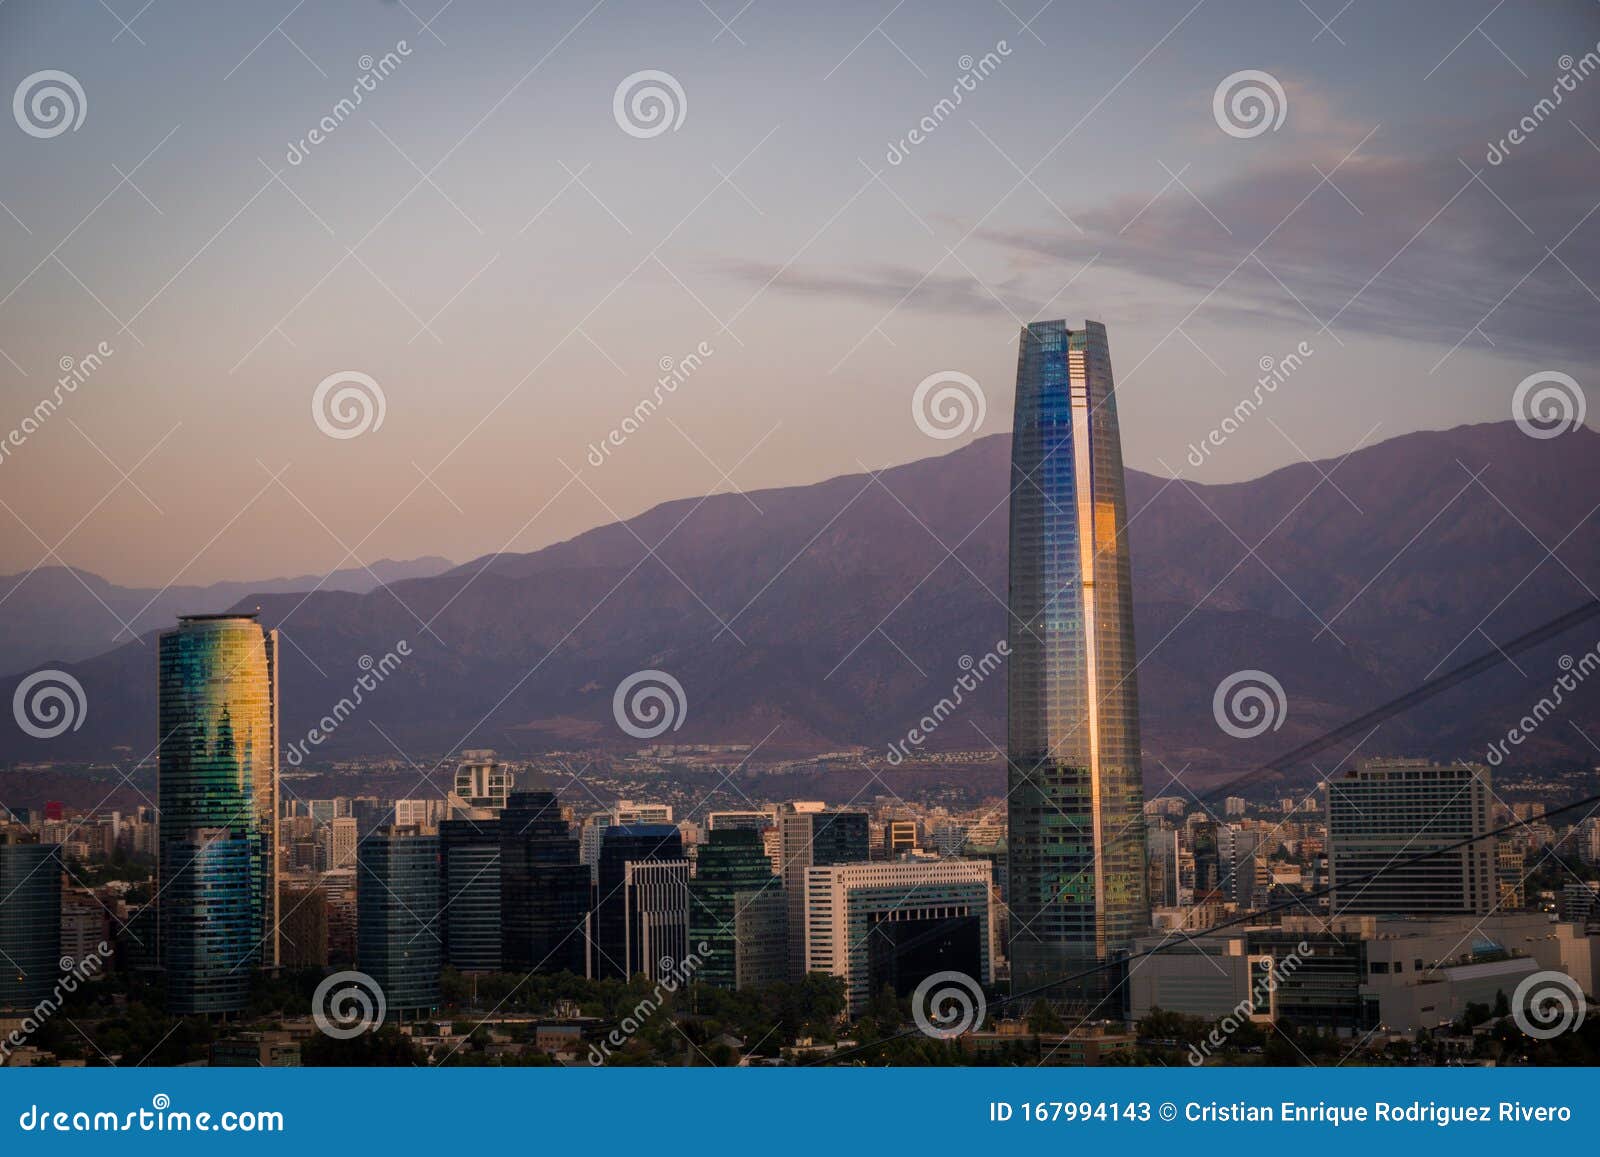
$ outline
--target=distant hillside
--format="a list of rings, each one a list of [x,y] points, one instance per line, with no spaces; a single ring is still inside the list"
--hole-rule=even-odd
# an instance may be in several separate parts
[[[641,668],[669,670],[686,689],[687,721],[662,742],[765,741],[767,753],[884,745],[903,736],[963,674],[963,657],[980,658],[1005,637],[1007,436],[998,434],[947,455],[884,471],[754,494],[759,510],[735,494],[672,502],[529,555],[499,555],[364,594],[323,590],[310,598],[252,591],[269,624],[292,612],[282,674],[284,737],[296,738],[350,689],[362,655],[379,657],[405,639],[414,653],[318,753],[393,751],[376,726],[408,752],[439,754],[466,745],[526,751],[604,743],[637,747],[612,721],[612,690]],[[1600,586],[1600,434],[1587,430],[1537,442],[1507,423],[1410,434],[1354,453],[1343,463],[1298,464],[1246,483],[1206,487],[1129,472],[1128,487],[1147,780],[1158,791],[1186,766],[1202,777],[1248,768],[1578,603]],[[1584,653],[1600,639],[1593,625],[1478,679],[1383,727],[1361,750],[1479,757],[1555,680],[1558,655]],[[49,742],[26,739],[6,717],[0,725],[0,755],[14,759],[154,745],[154,644],[148,639],[71,666],[91,702],[84,728]],[[1228,738],[1212,718],[1212,695],[1221,679],[1240,669],[1267,670],[1285,687],[1289,709],[1281,729],[1247,741]],[[1600,742],[1600,679],[1513,753],[1513,762],[1596,759],[1574,722]],[[994,676],[936,731],[929,748],[977,749],[1005,742],[1003,675]],[[8,702],[16,679],[0,681]]]
[[[88,571],[51,565],[0,579],[0,676],[19,674],[49,662],[79,660],[101,653],[131,638],[118,622],[118,618],[136,634],[168,626],[179,613],[205,613],[229,609],[254,593],[304,592],[314,589],[367,593],[382,583],[441,574],[456,564],[436,555],[404,561],[380,560],[367,569],[358,567],[336,571],[331,576],[311,575],[255,581],[225,581],[206,586],[173,586],[163,590],[120,587]]]

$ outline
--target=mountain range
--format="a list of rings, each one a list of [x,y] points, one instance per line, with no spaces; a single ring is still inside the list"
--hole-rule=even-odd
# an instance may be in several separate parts
[[[635,671],[667,671],[683,688],[686,710],[656,742],[759,744],[762,758],[863,746],[881,753],[915,727],[1006,634],[1008,435],[987,436],[943,456],[798,487],[677,500],[529,554],[500,554],[361,591],[323,588],[307,597],[260,583],[234,601],[282,629],[282,732],[287,747],[348,693],[370,660],[410,652],[308,758],[400,753],[422,764],[468,746],[525,754],[558,749],[641,746],[613,718],[613,691]],[[1126,474],[1147,789],[1156,795],[1249,769],[1590,598],[1600,583],[1600,433],[1584,428],[1545,442],[1504,423],[1405,434],[1332,461],[1297,463],[1248,482],[1213,486],[1130,471]],[[1481,759],[1562,675],[1561,656],[1577,658],[1600,643],[1600,623],[1594,620],[1387,723],[1355,744],[1317,757],[1322,771],[1348,755],[1407,754]],[[57,663],[84,686],[88,710],[80,728],[49,740],[29,739],[8,715],[0,719],[0,759],[146,757],[156,742],[154,632],[89,658]],[[1591,764],[1600,756],[1600,688],[1585,683],[1505,758],[1508,765]],[[1004,749],[1005,677],[995,671],[925,737],[923,751]],[[1272,728],[1247,739],[1225,733],[1212,709],[1219,683],[1244,671],[1268,673],[1285,692]],[[13,599],[0,607],[0,639],[23,631]],[[91,604],[71,638],[104,628],[110,617]],[[0,696],[10,702],[18,678],[0,679]]]
[[[338,570],[327,576],[311,575],[252,581],[224,581],[204,586],[170,586],[160,589],[124,588],[88,571],[60,566],[41,567],[19,574],[0,576],[0,676],[24,673],[49,662],[74,661],[97,655],[138,634],[169,626],[178,614],[219,612],[244,604],[256,593],[302,592],[317,589],[365,593],[389,582],[440,574],[456,565],[444,557],[429,556],[405,561],[380,560],[365,567]]]

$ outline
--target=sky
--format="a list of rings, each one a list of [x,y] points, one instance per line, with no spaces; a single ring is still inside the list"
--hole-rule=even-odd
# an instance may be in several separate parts
[[[1009,427],[1018,327],[1038,318],[1098,319],[1108,325],[1127,465],[1205,482],[1232,482],[1417,430],[1510,419],[1525,378],[1562,373],[1592,397],[1600,372],[1600,74],[1600,4],[1570,3],[1190,0],[1143,3],[705,0],[345,0],[341,3],[11,0],[0,6],[0,94],[14,97],[0,137],[0,574],[65,563],[141,587],[329,571],[382,559],[531,550],[676,497],[799,484],[938,454]],[[945,428],[924,412],[943,387],[982,397]],[[72,106],[62,121],[28,98],[53,86]],[[1211,444],[1242,398],[1263,404]],[[1258,379],[1293,353],[1292,368],[1264,392]],[[1226,99],[1252,85],[1266,97],[1263,108]]]

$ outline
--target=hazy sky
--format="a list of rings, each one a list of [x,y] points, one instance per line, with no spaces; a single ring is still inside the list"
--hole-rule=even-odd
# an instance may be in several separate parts
[[[231,2],[209,0],[11,0],[0,7],[0,96],[47,69],[67,73],[82,91],[82,123],[61,133],[26,102],[0,125],[0,440],[58,391],[59,365],[106,345],[114,352],[0,459],[0,572],[60,559],[123,583],[155,586],[328,570],[380,558],[532,549],[672,497],[800,483],[950,450],[913,421],[912,392],[930,373],[959,370],[979,382],[987,404],[978,435],[1008,428],[1018,325],[1036,317],[1101,318],[1109,328],[1128,465],[1210,481],[1234,480],[1416,429],[1510,418],[1514,387],[1537,370],[1569,373],[1600,407],[1600,75],[1574,81],[1553,111],[1534,108],[1600,41],[1596,3],[1191,0],[1159,3],[704,0]],[[351,439],[326,436],[312,417],[317,384],[344,370],[369,375],[384,397],[383,424]],[[1229,135],[1213,114],[1218,84],[1243,69],[1268,73],[1282,89],[1282,124],[1255,135]],[[676,128],[625,132],[613,109],[619,83],[643,69],[669,73],[683,93]],[[1262,358],[1280,359],[1304,341],[1313,352],[1261,409],[1195,468],[1188,451],[1254,390]],[[704,362],[598,467],[589,452],[653,393],[663,359],[680,360],[705,342]],[[395,63],[349,111],[336,107],[387,52]],[[1488,148],[1530,115],[1538,125],[1492,165]],[[995,55],[952,110],[937,107],[988,52]]]

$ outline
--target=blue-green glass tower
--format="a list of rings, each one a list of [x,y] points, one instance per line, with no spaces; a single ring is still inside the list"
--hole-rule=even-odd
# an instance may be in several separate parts
[[[1008,720],[1010,944],[1014,989],[1045,986],[1113,959],[1148,927],[1138,702],[1124,480],[1112,372],[1105,327],[1091,320],[1079,331],[1055,321],[1030,324],[1021,333],[1013,431],[1010,502]],[[1106,990],[1100,978],[1063,989],[1062,996]]]
[[[168,1011],[181,1014],[230,1012],[244,1008],[250,968],[278,965],[276,838],[278,771],[277,631],[264,631],[253,614],[188,615],[159,639],[158,727],[160,830],[160,953],[165,968]]]

